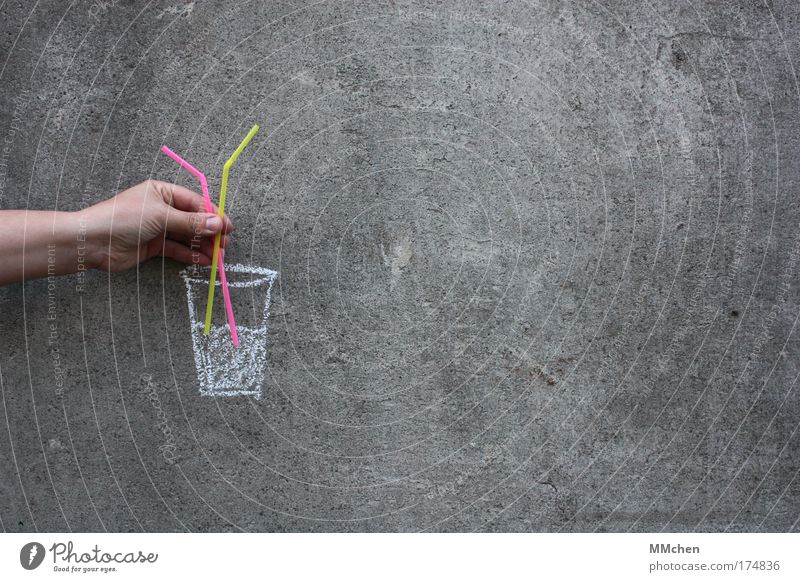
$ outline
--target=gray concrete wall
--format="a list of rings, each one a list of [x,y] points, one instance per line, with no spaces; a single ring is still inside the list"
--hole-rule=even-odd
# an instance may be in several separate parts
[[[2,208],[79,209],[149,177],[197,186],[157,150],[166,143],[207,171],[217,196],[222,164],[253,122],[263,127],[232,172],[228,212],[238,227],[228,254],[232,261],[276,269],[263,399],[200,397],[193,361],[187,304],[179,264],[156,259],[122,274],[88,273],[81,289],[75,276],[0,289],[0,527],[7,531],[61,530],[448,531],[797,531],[800,508],[797,308],[798,234],[798,4],[790,1],[537,1],[149,2],[0,2],[0,204]]]

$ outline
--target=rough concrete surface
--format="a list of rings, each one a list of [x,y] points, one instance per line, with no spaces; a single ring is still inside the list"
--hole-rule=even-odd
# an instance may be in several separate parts
[[[0,205],[4,208],[77,210],[148,178],[197,184],[158,151],[166,143],[207,172],[216,198],[223,162],[254,122],[263,128],[232,171],[227,211],[238,227],[228,252],[230,260],[280,271],[274,290],[263,398],[200,396],[193,360],[186,295],[178,263],[156,259],[125,273],[89,272],[80,288],[76,275],[0,289],[0,527],[7,531],[797,531],[800,527],[800,345],[797,338],[800,203],[798,199],[800,6],[792,0],[338,1],[224,1],[0,0]]]

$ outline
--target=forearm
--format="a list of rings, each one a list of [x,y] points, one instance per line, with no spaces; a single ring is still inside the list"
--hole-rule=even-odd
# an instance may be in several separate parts
[[[124,270],[155,256],[163,256],[186,263],[211,265],[215,235],[222,235],[221,246],[225,247],[227,235],[234,229],[228,217],[221,219],[212,205],[212,212],[206,212],[204,198],[197,193],[177,185],[148,180],[78,212],[0,210],[0,285],[41,277],[62,275],[96,268],[114,272]]]
[[[91,267],[86,236],[86,225],[81,213],[74,212],[6,210],[0,212],[0,219],[5,227],[0,230],[0,285],[52,275],[61,275],[89,269]]]

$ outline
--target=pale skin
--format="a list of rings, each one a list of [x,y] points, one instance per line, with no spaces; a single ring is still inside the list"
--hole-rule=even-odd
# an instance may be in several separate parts
[[[148,180],[88,208],[74,212],[55,211],[1,210],[0,216],[0,285],[53,275],[61,275],[91,269],[113,272],[126,270],[152,257],[161,256],[192,264],[211,265],[214,235],[223,232],[221,243],[224,247],[233,228],[231,221],[206,212],[202,196],[184,187],[159,181]]]

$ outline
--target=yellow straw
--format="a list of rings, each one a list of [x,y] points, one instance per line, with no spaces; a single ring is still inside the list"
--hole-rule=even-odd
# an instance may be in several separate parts
[[[218,215],[223,219],[226,196],[226,192],[229,172],[232,165],[259,130],[259,126],[255,124],[224,165],[223,171]],[[221,232],[215,235],[213,252],[206,313],[204,331],[205,335],[209,335],[211,321],[218,262],[218,257],[220,249],[221,236]]]

